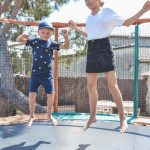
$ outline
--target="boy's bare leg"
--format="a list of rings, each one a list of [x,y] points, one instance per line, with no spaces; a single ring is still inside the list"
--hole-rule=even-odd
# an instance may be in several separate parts
[[[108,87],[110,91],[115,102],[116,103],[120,118],[120,131],[121,133],[125,132],[128,127],[126,118],[124,112],[123,102],[121,93],[118,87],[116,73],[115,71],[111,71],[107,73],[106,72],[106,77],[108,85]]]
[[[48,113],[47,117],[48,121],[49,121],[53,124],[51,125],[57,125],[57,121],[52,115],[52,111],[54,98],[54,94],[47,94],[47,113]]]
[[[33,121],[34,121],[34,116],[35,106],[36,92],[30,92],[29,95],[29,106],[30,116],[27,122],[27,126],[31,126]]]
[[[90,117],[88,121],[84,127],[83,128],[84,131],[88,129],[91,125],[92,123],[96,122],[96,109],[98,96],[97,91],[97,84],[98,74],[96,73],[88,73],[87,76],[87,85],[89,97],[90,113]]]

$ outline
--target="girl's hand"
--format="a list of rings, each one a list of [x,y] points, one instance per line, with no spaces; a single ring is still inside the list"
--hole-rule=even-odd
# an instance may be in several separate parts
[[[72,29],[76,30],[77,28],[77,26],[75,22],[71,20],[68,22],[68,26]]]
[[[87,37],[87,32],[86,32],[78,27],[74,21],[70,20],[68,23],[68,25],[69,27],[77,32],[82,35],[86,37]]]
[[[146,12],[150,10],[150,0],[149,0],[144,4],[143,9],[145,12]]]

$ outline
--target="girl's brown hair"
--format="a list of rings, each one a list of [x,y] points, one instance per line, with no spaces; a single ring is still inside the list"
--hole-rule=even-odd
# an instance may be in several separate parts
[[[103,7],[104,3],[104,1],[100,0],[100,6]]]

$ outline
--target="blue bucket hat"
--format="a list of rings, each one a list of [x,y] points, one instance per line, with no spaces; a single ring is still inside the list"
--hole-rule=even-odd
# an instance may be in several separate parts
[[[51,30],[55,30],[54,29],[52,24],[45,21],[43,21],[39,23],[38,28],[39,29],[47,28]]]

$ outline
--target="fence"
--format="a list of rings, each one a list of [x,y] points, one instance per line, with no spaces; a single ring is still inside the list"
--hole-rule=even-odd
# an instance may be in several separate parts
[[[150,70],[149,65],[150,60],[148,56],[149,47],[149,43],[150,37],[146,35],[149,31],[149,19],[139,20],[136,25],[134,25],[128,28],[120,27],[122,28],[117,28],[111,33],[110,40],[114,50],[118,83],[123,96],[125,109],[126,113],[131,114],[138,115],[140,108],[140,113],[144,115],[149,115],[148,109],[149,107],[148,97],[146,100],[147,90],[146,81],[149,77],[142,74]],[[73,43],[74,47],[70,50],[66,51],[55,52],[54,57],[54,65],[55,87],[55,93],[54,111],[59,111],[64,112],[68,111],[83,112],[89,112],[89,108],[88,95],[86,85],[86,76],[85,72],[86,56],[86,49],[87,45],[85,40],[79,38],[80,46]],[[14,81],[16,89],[17,89],[27,96],[28,96],[28,89],[30,74],[30,67],[32,59],[31,54],[30,48],[11,41],[7,41],[9,54],[9,57],[11,61],[11,67],[13,70]],[[98,81],[98,96],[97,113],[117,113],[117,110],[112,98],[108,90],[104,74],[100,74],[100,78]],[[38,23],[34,23],[11,20],[0,19],[0,22],[5,22],[13,24],[13,27],[19,24],[27,31],[33,36],[37,36],[36,32]],[[3,106],[1,111],[1,116],[3,116],[15,114],[18,109],[18,106],[17,108],[9,102],[4,101],[5,97],[1,93],[0,102]],[[54,36],[51,38],[57,41],[62,41],[61,33],[59,32],[61,28],[66,28],[68,24],[58,23],[53,23],[55,30]],[[41,86],[39,89],[39,93],[37,97],[37,103],[43,106],[46,106],[46,96],[43,88]],[[143,27],[143,25],[138,25],[145,22],[148,27]],[[78,43],[78,39],[72,38]],[[84,24],[77,24],[80,26],[84,26]],[[142,75],[147,78],[143,79]],[[138,29],[142,26],[141,30]],[[76,35],[70,35],[72,37]],[[1,64],[5,63],[1,61]],[[146,61],[143,60],[146,58]]]

